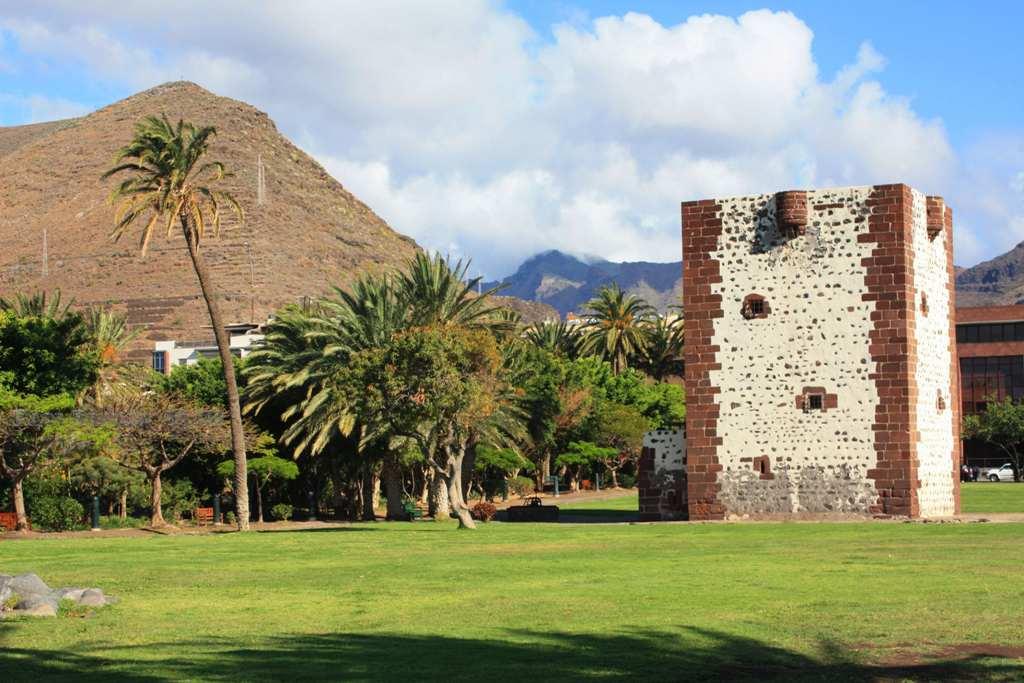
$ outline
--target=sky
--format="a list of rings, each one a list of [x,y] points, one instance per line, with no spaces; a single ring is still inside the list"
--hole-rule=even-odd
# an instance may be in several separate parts
[[[967,266],[997,255],[1024,240],[1024,51],[1016,31],[1024,21],[1024,2],[748,2],[509,0],[312,1],[176,0],[171,14],[166,2],[90,0],[0,0],[0,126],[80,115],[162,82],[185,79],[267,111],[281,130],[398,230],[430,249],[473,259],[473,269],[488,278],[505,276],[532,254],[548,249],[616,260],[674,261],[680,259],[679,201],[803,188],[907,182],[929,195],[943,195],[954,208],[956,263]]]

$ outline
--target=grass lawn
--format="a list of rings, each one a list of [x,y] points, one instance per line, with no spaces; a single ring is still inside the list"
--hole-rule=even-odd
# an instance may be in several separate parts
[[[962,511],[966,513],[1024,513],[1024,484],[1005,482],[996,483],[988,482],[962,483],[961,501]]]
[[[98,585],[122,600],[90,617],[0,623],[0,680],[75,678],[88,680],[253,679],[494,680],[665,680],[722,678],[839,679],[978,677],[1017,681],[1024,677],[1024,524],[908,524],[894,523],[653,525],[489,524],[474,532],[458,532],[448,523],[365,524],[344,529],[170,537],[100,538],[0,542],[0,573],[37,572],[52,585]],[[962,658],[963,653],[1011,654]]]

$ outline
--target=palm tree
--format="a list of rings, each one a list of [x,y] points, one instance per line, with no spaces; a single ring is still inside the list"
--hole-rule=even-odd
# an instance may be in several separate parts
[[[650,377],[659,382],[670,376],[681,376],[683,371],[683,320],[681,316],[671,319],[659,316],[647,329],[647,337],[640,362],[640,366]]]
[[[139,380],[138,372],[127,368],[121,364],[121,354],[127,345],[138,336],[140,329],[131,329],[128,325],[126,316],[98,307],[91,307],[85,311],[84,322],[90,341],[99,360],[99,367],[96,381],[85,393],[98,407],[102,407],[104,399],[122,389],[126,379],[129,384],[137,384]]]
[[[26,295],[18,292],[15,299],[10,301],[0,297],[0,310],[9,310],[20,316],[31,316],[55,320],[62,320],[70,314],[73,302],[62,302],[61,289],[55,289],[52,295],[48,295],[44,290],[30,295]]]
[[[406,269],[398,276],[397,287],[399,299],[409,310],[409,326],[459,326],[469,328],[482,327],[499,333],[514,323],[502,314],[502,308],[494,303],[490,296],[499,291],[499,286],[480,293],[476,291],[482,278],[466,278],[470,264],[461,260],[453,262],[442,256],[417,252]]]
[[[654,308],[640,298],[626,293],[616,284],[601,288],[597,297],[588,302],[586,315],[590,318],[583,328],[583,348],[585,352],[597,355],[611,362],[614,373],[618,374],[628,367],[630,361],[641,354],[645,345],[648,324],[655,312]]]
[[[554,354],[559,355],[569,360],[573,360],[579,357],[581,348],[581,336],[577,327],[568,325],[565,321],[545,321],[536,323],[527,328],[524,333],[524,338],[531,343]]]
[[[129,174],[110,193],[110,202],[118,205],[112,237],[116,242],[144,217],[139,241],[141,254],[145,255],[158,224],[170,238],[177,222],[183,236],[208,310],[224,372],[231,426],[232,447],[235,465],[236,516],[239,530],[247,530],[249,526],[246,454],[238,391],[229,341],[207,265],[200,249],[202,241],[209,233],[219,234],[222,204],[227,206],[241,221],[244,216],[241,207],[231,194],[214,188],[216,183],[231,175],[220,161],[203,161],[211,138],[216,134],[215,128],[208,126],[198,127],[180,120],[173,126],[165,116],[150,116],[137,123],[133,140],[116,154],[114,167],[102,175],[104,179],[120,174]]]

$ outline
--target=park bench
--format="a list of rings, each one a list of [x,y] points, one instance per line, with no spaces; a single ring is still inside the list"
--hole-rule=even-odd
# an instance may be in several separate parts
[[[543,505],[541,498],[537,497],[526,498],[524,505],[510,506],[507,510],[507,518],[508,522],[557,522],[559,518],[559,507],[552,505]]]
[[[193,521],[197,524],[204,525],[214,523],[214,509],[211,507],[201,507],[195,509],[193,512]]]
[[[419,501],[404,501],[403,507],[407,516],[410,521],[423,518],[428,514],[429,510],[427,505]]]
[[[17,526],[17,515],[13,512],[0,512],[0,527],[7,531],[14,531]],[[30,524],[28,528],[32,528]]]

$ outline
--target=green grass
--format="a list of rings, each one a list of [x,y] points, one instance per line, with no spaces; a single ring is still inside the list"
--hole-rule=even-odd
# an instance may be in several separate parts
[[[488,523],[474,532],[457,532],[450,523],[361,524],[350,529],[173,537],[95,538],[0,542],[0,573],[36,571],[53,586],[98,585],[122,600],[87,617],[0,623],[0,680],[332,679],[339,680],[529,679],[533,680],[840,679],[978,677],[1018,681],[1024,674],[1024,659],[975,658],[960,661],[946,652],[938,660],[887,662],[896,652],[929,653],[964,644],[1024,647],[1023,524],[932,525],[889,523],[622,525]]]
[[[636,490],[624,492],[616,497],[603,500],[591,501],[575,501],[567,503],[555,501],[549,501],[559,506],[561,517],[566,520],[616,522],[633,521],[638,519],[638,495]]]
[[[995,483],[985,482],[962,483],[961,496],[962,511],[966,513],[1024,513],[1024,484],[1005,482]]]

